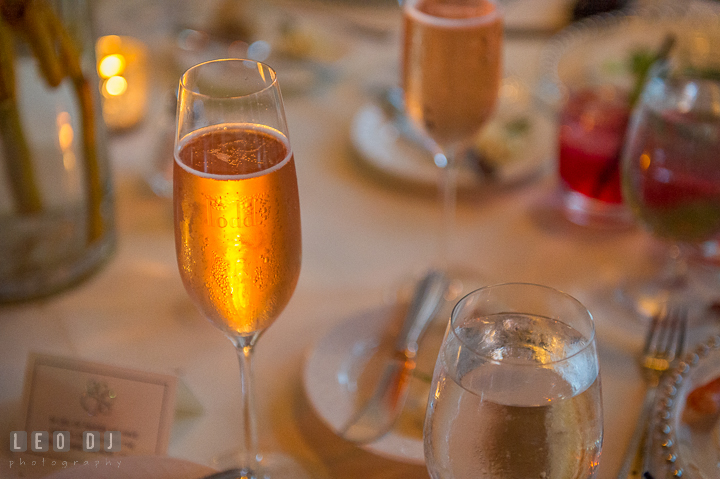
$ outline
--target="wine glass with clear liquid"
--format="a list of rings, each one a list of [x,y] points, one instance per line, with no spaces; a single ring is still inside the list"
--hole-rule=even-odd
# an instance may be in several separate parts
[[[406,113],[416,126],[438,146],[435,162],[442,170],[440,186],[443,222],[441,229],[439,266],[446,271],[449,267],[450,245],[455,219],[458,162],[493,112],[497,100],[501,77],[503,22],[498,6],[494,0],[406,0],[402,2],[404,19],[402,73]]]
[[[587,479],[595,477],[601,451],[603,432],[600,378],[592,316],[578,301],[568,295],[548,287],[532,284],[510,283],[482,288],[467,295],[455,306],[435,367],[424,427],[424,446],[427,467],[433,479]]]
[[[676,58],[656,66],[632,115],[621,165],[623,194],[633,213],[642,226],[655,237],[665,242],[670,247],[666,267],[649,277],[631,279],[621,286],[620,292],[644,316],[650,317],[667,302],[678,301],[706,305],[717,299],[717,292],[694,277],[685,255],[694,246],[715,238],[720,232],[720,58],[713,64],[689,64]]]
[[[266,65],[251,60],[229,59],[197,64],[182,75],[179,86],[173,181],[174,224],[177,261],[184,286],[197,308],[230,339],[236,349],[240,364],[241,396],[238,408],[242,424],[240,453],[229,455],[220,467],[236,469],[226,477],[251,479],[307,477],[291,459],[280,455],[265,456],[260,460],[253,402],[251,358],[258,338],[275,320],[287,304],[296,286],[301,266],[301,234],[299,200],[294,159],[289,140],[282,99],[275,72]]]

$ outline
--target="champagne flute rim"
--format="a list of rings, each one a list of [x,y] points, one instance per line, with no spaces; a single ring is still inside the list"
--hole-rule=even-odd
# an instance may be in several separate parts
[[[249,97],[260,94],[270,89],[278,87],[277,73],[275,69],[266,63],[255,60],[243,58],[222,58],[207,61],[194,65],[186,70],[180,77],[180,87],[198,97],[209,98],[218,98],[224,100],[231,100]],[[222,63],[248,63],[257,65],[259,69],[264,67],[269,73],[272,81],[262,88],[250,93],[240,95],[217,97],[210,94],[200,92],[188,87],[186,81],[189,73],[211,64],[220,64]]]
[[[284,133],[277,129],[266,125],[259,125],[249,123],[245,124],[238,124],[250,126],[257,130],[271,134],[277,139],[281,141],[287,150],[285,157],[279,162],[270,167],[252,173],[220,174],[208,173],[194,168],[184,163],[179,157],[179,153],[188,142],[195,136],[202,135],[204,130],[210,131],[222,125],[213,125],[195,130],[177,141],[173,154],[175,163],[189,173],[208,179],[226,181],[245,180],[266,175],[280,169],[288,163],[294,154],[288,138]]]
[[[484,14],[465,18],[444,17],[423,12],[416,8],[416,4],[420,1],[406,1],[402,2],[402,7],[404,11],[422,21],[435,24],[439,26],[468,26],[489,23],[498,18],[502,17],[498,0],[487,0],[488,3],[495,5],[492,11]]]
[[[465,346],[474,355],[496,364],[509,363],[508,359],[497,359],[487,354],[481,353],[476,348],[469,344],[459,336],[455,327],[455,321],[458,316],[459,310],[470,297],[484,290],[513,286],[529,286],[543,289],[563,297],[581,308],[586,315],[586,319],[590,327],[589,335],[582,334],[583,345],[576,351],[560,359],[550,361],[542,363],[542,367],[567,362],[583,353],[595,343],[596,330],[593,317],[589,310],[578,300],[570,294],[552,287],[535,283],[525,282],[504,282],[485,286],[472,291],[467,294],[460,299],[452,309],[449,327],[451,332],[459,342]],[[537,367],[537,363],[517,363],[513,362],[513,366],[520,366]],[[568,322],[558,318],[548,318],[556,320],[566,325],[571,326]],[[524,313],[520,311],[507,311],[517,314],[534,314],[532,313]]]

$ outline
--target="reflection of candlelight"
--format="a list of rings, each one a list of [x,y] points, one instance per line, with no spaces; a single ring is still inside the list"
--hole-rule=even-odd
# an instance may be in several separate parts
[[[100,89],[103,101],[103,116],[108,126],[113,129],[121,129],[131,127],[141,120],[145,113],[148,93],[147,80],[146,46],[141,42],[131,37],[112,35],[100,37],[97,43],[96,50],[98,61],[97,67],[100,78]]]
[[[68,112],[63,111],[58,114],[56,120],[58,131],[58,139],[63,158],[63,163],[64,167],[67,171],[71,171],[75,168],[76,160],[72,147],[74,136],[74,132],[70,122],[70,116]]]

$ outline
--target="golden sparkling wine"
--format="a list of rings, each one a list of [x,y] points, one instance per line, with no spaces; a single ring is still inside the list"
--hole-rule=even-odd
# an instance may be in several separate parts
[[[423,0],[404,9],[404,24],[403,73],[406,105],[409,116],[439,144],[446,145],[465,140],[476,134],[492,113],[501,79],[502,31],[502,19],[494,3],[484,0],[470,0],[461,5],[448,5],[436,0]]]
[[[287,137],[276,130],[258,125],[242,124],[226,124],[199,130],[183,140],[175,159],[174,172],[175,222],[177,260],[184,285],[192,299],[206,317],[231,336],[250,336],[268,327],[286,306],[294,290],[300,270],[301,256],[300,212],[294,160]]]

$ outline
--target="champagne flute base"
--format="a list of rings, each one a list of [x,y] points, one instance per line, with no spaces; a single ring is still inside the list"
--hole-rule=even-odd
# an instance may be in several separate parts
[[[620,303],[634,312],[633,317],[644,323],[648,323],[653,317],[659,314],[672,297],[677,295],[679,288],[668,288],[666,284],[656,281],[645,282],[641,280],[631,280],[624,283],[617,288],[616,292],[616,296]]]
[[[471,292],[489,284],[488,278],[483,274],[474,268],[455,263],[446,266],[443,270],[450,282],[447,300],[452,302],[453,304],[463,297]]]
[[[685,278],[679,278],[664,276],[656,276],[641,278],[631,278],[619,285],[615,291],[615,296],[618,301],[632,312],[634,318],[643,323],[648,323],[654,317],[660,314],[668,304],[677,303],[688,305],[696,314],[691,314],[689,324],[699,326],[708,322],[708,312],[718,300],[717,292],[694,274],[690,273]]]
[[[438,265],[431,269],[442,271],[449,281],[448,290],[444,297],[446,303],[452,308],[457,301],[467,294],[475,290],[488,285],[488,278],[477,270],[469,266],[456,263]],[[415,272],[400,280],[394,294],[390,295],[386,298],[386,302],[391,303],[398,302],[405,303],[409,302],[411,296],[419,280],[424,276],[427,271]],[[445,311],[441,310],[437,315],[444,315]]]
[[[562,205],[564,216],[571,222],[578,225],[601,229],[617,230],[620,229],[628,229],[634,224],[632,215],[626,206],[620,203],[610,203],[592,198],[575,191],[565,189],[562,193]]]

